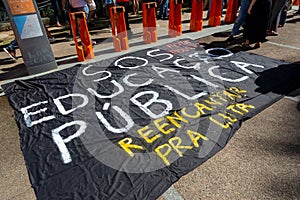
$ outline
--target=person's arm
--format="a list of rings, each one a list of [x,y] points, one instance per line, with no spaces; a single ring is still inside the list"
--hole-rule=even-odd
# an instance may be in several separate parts
[[[251,15],[251,11],[254,4],[255,4],[256,0],[252,0],[247,11],[248,14]]]

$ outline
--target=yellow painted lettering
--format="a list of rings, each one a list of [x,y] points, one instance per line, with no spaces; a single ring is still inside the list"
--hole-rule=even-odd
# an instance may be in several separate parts
[[[224,89],[223,94],[228,97],[232,100],[234,100],[238,98],[241,98],[242,96],[238,94],[230,92],[230,91],[225,90]]]
[[[162,144],[164,145],[161,145],[156,148],[155,147],[155,151],[159,157],[163,160],[166,165],[169,166],[170,164],[170,163],[167,158],[167,157],[171,151],[172,150],[171,146],[167,144]],[[167,149],[164,154],[163,152],[162,154],[161,150],[165,148],[167,148]]]
[[[160,137],[161,137],[161,134],[158,134],[150,138],[150,136],[149,138],[150,134],[154,131],[150,129],[149,131],[149,126],[144,126],[146,127],[143,127],[137,130],[138,134],[148,143],[152,143]]]
[[[200,116],[200,112],[198,111],[197,110],[196,114],[192,115],[193,114],[189,114],[186,112],[186,108],[184,106],[181,111],[182,114],[187,117],[193,119],[199,118]]]
[[[209,100],[204,100],[204,102],[212,106],[221,105],[222,105],[222,103],[218,101],[217,101],[211,97],[208,97]]]
[[[238,114],[243,115],[243,112],[241,112],[235,109],[235,105],[231,105],[229,106],[225,109],[230,110]]]
[[[228,89],[223,91],[223,94],[228,97],[232,100],[235,100],[237,98],[241,98],[243,97],[239,94],[243,94],[248,92],[245,90],[240,89],[236,87],[231,87]]]
[[[132,144],[132,138],[125,138],[123,139],[118,142],[119,144],[123,149],[124,150],[132,157],[134,157],[134,153],[130,150],[132,149],[136,149],[143,150],[144,148],[142,146],[138,145]]]
[[[155,122],[153,122],[155,126],[156,126],[158,130],[164,134],[170,134],[170,133],[175,131],[175,128],[170,128],[166,130],[165,128],[170,125],[168,123],[158,124],[166,119],[162,118],[159,118],[155,120],[153,121]]]
[[[222,101],[227,102],[227,100],[223,97],[221,93],[217,92],[219,93],[217,93],[210,95],[212,98],[217,98]]]
[[[206,110],[210,111],[213,109],[203,104],[197,102],[194,104],[198,110],[201,114],[207,114],[203,111]]]
[[[207,140],[209,139],[205,136],[197,132],[189,130],[187,130],[187,134],[188,134],[194,146],[195,147],[199,147],[199,145],[198,140],[203,139],[203,140]]]
[[[187,124],[190,123],[176,112],[178,111],[176,111],[172,114],[174,114],[174,116],[166,116],[166,117],[175,127],[180,128],[181,128],[180,122],[179,124],[178,121],[183,122]]]
[[[170,139],[169,138],[169,143],[178,154],[181,158],[183,155],[183,154],[180,149],[191,149],[194,147],[190,146],[181,146],[182,141],[181,138],[176,136],[177,137],[174,137]]]
[[[228,113],[227,113],[228,115],[222,114],[224,113],[219,113],[218,116],[222,117],[224,120],[221,122],[217,120],[212,117],[209,117],[210,121],[211,121],[225,129],[229,128],[231,124],[237,121],[237,119],[235,118],[231,118],[235,116],[232,115],[232,117],[228,116],[230,114]]]
[[[231,87],[230,86],[229,91],[240,94],[247,93],[247,91],[245,90],[240,89],[236,87]]]
[[[243,112],[247,112],[246,113],[250,111],[248,110],[249,108],[252,109],[256,107],[252,105],[248,105],[243,103],[236,103],[236,107],[243,111]]]

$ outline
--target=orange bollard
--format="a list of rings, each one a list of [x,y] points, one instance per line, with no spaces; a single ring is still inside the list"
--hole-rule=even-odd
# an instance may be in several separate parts
[[[182,8],[183,0],[170,0],[169,9],[169,31],[168,35],[171,37],[174,37],[182,35],[182,19],[181,12]]]
[[[110,8],[110,18],[112,29],[112,34],[114,49],[117,52],[119,52],[123,50],[127,50],[129,47],[127,33],[125,22],[124,11],[125,13],[125,8],[122,6],[115,6]]]
[[[228,4],[226,12],[225,21],[227,23],[234,23],[237,17],[238,5],[238,0],[228,0]]]
[[[299,6],[299,0],[295,0],[293,3],[293,5],[297,6],[298,4]]]
[[[87,59],[92,59],[94,58],[94,54],[90,36],[89,33],[86,21],[86,17],[84,12],[76,12],[72,13],[69,13],[70,21],[73,37],[75,43],[77,55],[78,57],[78,61],[83,61]],[[81,44],[82,46],[79,45],[76,35],[76,28],[78,25],[81,40]]]
[[[221,22],[222,6],[222,0],[212,0],[211,6],[210,9],[210,13],[208,23],[209,26],[219,26]]]
[[[203,20],[203,1],[201,0],[193,0],[192,3],[192,7],[190,23],[190,31],[197,32],[197,31],[201,31],[203,26],[202,24]]]
[[[142,7],[143,13],[143,35],[144,43],[149,44],[153,42],[157,42],[158,38],[157,39],[156,22],[156,7],[157,7],[155,2],[150,2],[148,3],[143,3]]]

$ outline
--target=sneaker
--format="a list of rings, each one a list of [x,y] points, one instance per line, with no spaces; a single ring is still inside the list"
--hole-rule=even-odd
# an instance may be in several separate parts
[[[73,41],[73,37],[71,36],[67,36],[65,39],[65,41]]]
[[[3,48],[4,51],[12,60],[17,61],[16,54],[15,50],[10,50],[7,48]]]
[[[91,43],[93,47],[96,45],[96,41],[91,40]]]

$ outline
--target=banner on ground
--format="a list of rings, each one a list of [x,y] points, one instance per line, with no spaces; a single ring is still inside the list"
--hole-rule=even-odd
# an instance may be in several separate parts
[[[249,119],[279,99],[279,95],[271,93],[264,94],[257,92],[258,87],[255,82],[261,72],[277,67],[283,62],[244,52],[233,53],[223,48],[205,48],[192,40],[184,39],[153,48],[126,54],[119,57],[93,63],[78,65],[71,68],[27,80],[19,80],[5,86],[5,93],[15,111],[16,119],[20,131],[21,145],[32,186],[38,199],[156,199],[182,176],[200,165],[219,151],[225,146],[244,120]]]

